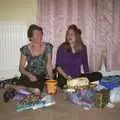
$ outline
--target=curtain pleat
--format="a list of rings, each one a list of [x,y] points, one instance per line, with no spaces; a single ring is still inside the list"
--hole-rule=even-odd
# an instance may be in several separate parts
[[[102,63],[104,63],[107,71],[118,70],[120,70],[120,51],[119,53],[120,47],[120,0],[38,0],[38,7],[37,11],[36,20],[37,24],[43,27],[44,33],[44,40],[50,42],[54,45],[53,54],[53,64],[55,64],[56,54],[57,49],[60,44],[65,41],[65,33],[69,24],[76,24],[82,31],[82,37],[83,41],[87,46],[88,53],[88,57],[90,69],[92,71],[99,71],[101,68]]]

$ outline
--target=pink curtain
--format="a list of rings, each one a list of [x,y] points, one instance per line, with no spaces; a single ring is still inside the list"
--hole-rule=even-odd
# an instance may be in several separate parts
[[[65,39],[65,33],[68,25],[72,24],[76,24],[78,27],[82,29],[82,37],[84,42],[87,46],[88,50],[89,64],[91,72],[92,71],[97,71],[101,69],[101,65],[103,61],[104,63],[107,71],[116,70],[120,70],[120,51],[119,53],[120,45],[120,0],[38,0],[38,8],[36,20],[37,20],[37,24],[43,27],[44,31],[44,40],[47,41],[51,42],[54,46],[53,53],[53,65],[55,62],[56,57],[56,52],[58,47]]]

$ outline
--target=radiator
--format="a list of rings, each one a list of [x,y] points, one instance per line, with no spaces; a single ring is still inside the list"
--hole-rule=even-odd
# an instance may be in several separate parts
[[[15,21],[10,22],[6,21],[8,22],[2,22],[1,20],[0,25],[0,80],[1,80],[11,77],[15,76],[19,74],[18,70],[19,66],[20,49],[21,46],[27,42],[27,40],[26,33],[27,35],[26,28],[26,24],[21,22],[13,22]]]

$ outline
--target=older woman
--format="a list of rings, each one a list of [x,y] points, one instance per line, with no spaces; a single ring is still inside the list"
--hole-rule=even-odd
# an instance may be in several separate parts
[[[52,45],[49,43],[43,42],[43,32],[42,28],[34,24],[32,24],[31,26],[30,24],[27,34],[28,38],[30,42],[26,45],[20,48],[21,54],[20,59],[20,63],[19,68],[21,75],[19,82],[16,84],[21,85],[23,85],[27,87],[36,88],[37,88],[38,92],[43,91],[45,79],[46,74],[48,75],[49,79],[51,79],[53,78],[52,69],[51,60],[52,62]]]

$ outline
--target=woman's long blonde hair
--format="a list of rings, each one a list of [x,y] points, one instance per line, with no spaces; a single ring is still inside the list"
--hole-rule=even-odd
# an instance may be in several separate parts
[[[62,45],[67,51],[71,51],[71,48],[69,43],[67,39],[67,35],[69,30],[72,29],[75,33],[75,39],[76,37],[75,41],[74,50],[75,48],[75,53],[80,53],[81,51],[85,46],[82,40],[81,36],[82,32],[81,31],[76,25],[73,24],[69,26],[66,32],[66,37],[65,41]]]

